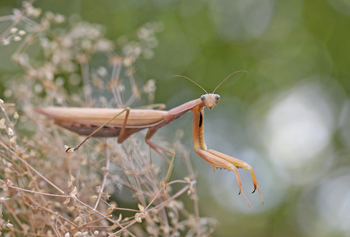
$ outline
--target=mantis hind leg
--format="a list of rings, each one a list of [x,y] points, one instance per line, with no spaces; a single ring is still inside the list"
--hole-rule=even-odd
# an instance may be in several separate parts
[[[130,108],[128,107],[127,107],[119,113],[114,116],[107,121],[98,128],[88,136],[75,148],[68,147],[66,150],[66,152],[73,152],[79,149],[87,140],[93,136],[98,132],[105,126],[107,125],[114,119],[120,115],[125,112],[126,114],[125,118],[120,134],[118,138],[118,143],[120,143],[126,139],[125,135],[125,129],[127,120],[130,112]]]

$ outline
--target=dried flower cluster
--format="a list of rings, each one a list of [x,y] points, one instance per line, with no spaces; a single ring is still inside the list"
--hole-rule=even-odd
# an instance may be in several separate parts
[[[148,23],[137,32],[137,40],[128,40],[125,36],[119,39],[117,44],[122,44],[123,56],[119,56],[113,53],[113,43],[105,38],[102,27],[84,22],[75,22],[63,29],[53,31],[51,23],[61,23],[66,19],[59,14],[47,13],[35,22],[32,18],[40,16],[41,10],[33,7],[31,1],[24,2],[22,9],[14,10],[12,15],[0,17],[0,21],[9,21],[8,27],[0,32],[1,47],[25,35],[13,57],[14,61],[24,69],[24,75],[11,78],[6,85],[5,99],[17,104],[7,104],[0,100],[0,107],[2,114],[0,121],[0,235],[9,236],[183,236],[209,236],[212,232],[215,224],[213,220],[199,217],[194,178],[187,151],[180,142],[182,136],[180,131],[176,133],[176,141],[168,146],[184,159],[184,163],[188,171],[188,177],[181,180],[174,180],[163,186],[159,167],[153,164],[148,147],[144,144],[142,135],[135,134],[122,144],[117,144],[113,138],[103,140],[92,139],[76,153],[65,153],[64,144],[78,144],[83,138],[52,124],[52,122],[33,112],[34,106],[57,105],[120,107],[129,106],[144,93],[148,96],[149,103],[153,101],[156,87],[154,80],[149,80],[140,93],[133,76],[133,63],[141,56],[148,58],[153,56],[153,49],[158,44],[154,34],[162,27],[157,23]],[[35,41],[39,41],[44,56],[41,62],[37,60],[33,62],[31,56],[26,54],[26,49]],[[134,209],[126,208],[118,205],[118,195],[129,196],[129,200],[134,200]],[[106,57],[107,61],[106,65],[93,69],[88,68],[95,57]],[[177,198],[181,195],[186,197],[193,202],[193,207],[187,207]],[[108,91],[112,99],[97,96],[99,90]],[[128,99],[124,99],[123,92],[129,87],[132,91]],[[24,25],[29,26],[33,30],[23,32]],[[172,191],[172,187],[177,182],[178,191]],[[83,93],[75,93],[83,85]],[[16,110],[23,114],[20,118]],[[124,85],[125,77],[129,82]]]

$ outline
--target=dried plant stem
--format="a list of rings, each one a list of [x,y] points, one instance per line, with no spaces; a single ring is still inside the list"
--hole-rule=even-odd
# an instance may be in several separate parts
[[[53,224],[51,221],[48,221],[49,224],[55,233],[56,236],[60,236],[60,235],[57,229]]]
[[[122,65],[121,60],[117,60],[117,62],[113,62],[113,66],[110,80],[113,81],[117,80],[116,81],[118,82],[117,86],[111,88],[111,90],[113,94],[115,100],[117,104],[118,108],[123,108],[125,107],[122,100],[120,93],[118,83],[119,85],[120,76]]]
[[[9,188],[10,188],[18,190],[25,192],[33,193],[42,195],[55,197],[68,198],[71,196],[69,195],[65,195],[53,194],[47,193],[36,191],[25,189],[14,186],[10,186]]]
[[[98,222],[102,220],[107,219],[113,216],[111,215],[107,215],[109,216],[105,216],[90,222],[78,227],[79,228],[75,228],[68,231],[72,232],[80,229],[88,228],[92,229],[99,228],[103,228],[103,226],[90,226],[90,225]],[[108,228],[110,228],[109,226]]]
[[[0,34],[0,39],[4,38],[8,33],[10,30],[12,28],[18,24],[19,20],[20,19],[16,19],[12,21]]]
[[[22,223],[15,213],[15,211],[5,202],[4,204],[7,209],[7,210],[11,210],[11,212],[10,212],[12,216],[18,224],[22,229],[23,231],[23,225]]]
[[[74,200],[75,200],[92,211],[95,213],[99,214],[100,216],[104,217],[105,215],[94,209],[88,205],[79,200],[80,199],[75,198]],[[115,225],[120,228],[124,227],[122,225],[121,226],[119,222],[109,218],[104,218],[107,220],[108,220],[113,223],[113,227]],[[135,236],[133,235],[132,235],[127,229],[126,232],[132,236]]]
[[[12,155],[17,156],[15,157],[19,159],[25,164],[38,175],[44,180],[57,190],[63,194],[64,194],[64,191],[63,191],[55,185],[49,180],[45,177],[39,172],[23,159],[10,149],[10,147],[6,145],[2,142],[0,142],[0,145],[8,150]]]
[[[81,62],[80,65],[81,69],[81,73],[83,80],[84,87],[83,88],[85,100],[86,102],[90,100],[91,98],[91,86],[89,78],[89,66],[87,62]]]
[[[193,193],[191,194],[192,196],[193,208],[195,219],[196,224],[197,222],[197,226],[199,226],[198,224],[200,220],[199,214],[198,199],[196,191],[195,184],[193,186]],[[189,174],[190,181],[195,179],[195,177],[191,163],[189,159],[189,157],[187,154],[182,156],[185,162],[185,165]],[[200,233],[198,227],[196,230],[196,236],[199,237],[200,237]]]
[[[142,215],[137,216],[141,219],[143,219],[151,214],[153,210],[157,210],[161,209],[168,204],[169,204],[170,201],[175,199],[179,196],[181,195],[187,190],[193,186],[196,182],[197,181],[191,181],[190,183],[168,199],[160,204],[152,208],[148,209],[159,196],[166,186],[168,186],[175,183],[189,183],[185,181],[172,181],[167,184],[161,189],[158,192],[148,205],[143,212],[139,213]],[[132,221],[126,226],[109,236],[116,236],[120,234],[129,227],[139,221],[139,219],[135,219]]]
[[[106,149],[106,165],[104,175],[103,181],[99,192],[98,198],[95,205],[94,209],[96,209],[98,205],[105,186],[106,180],[107,178],[110,165],[110,156],[109,149]]]
[[[36,38],[36,37],[45,29],[41,28],[39,29],[33,33],[27,36],[24,41],[23,40],[13,56],[13,61],[17,63],[19,63],[19,58],[27,48]],[[28,70],[32,69],[32,67],[28,64],[22,64],[20,65]]]
[[[31,199],[29,200],[37,206],[37,207],[42,209],[62,219],[67,222],[71,225],[75,227],[79,227],[73,222],[71,222],[71,221],[60,214],[56,212],[55,212],[50,209],[46,207],[41,205],[33,199]]]
[[[67,152],[67,163],[68,171],[69,179],[69,183],[71,186],[72,188],[72,178],[71,174],[70,161],[70,152]]]
[[[120,178],[116,176],[110,175],[112,174],[107,174],[110,179],[121,184],[125,187],[129,188],[131,190],[135,191],[135,190],[131,185]],[[94,164],[88,161],[88,165],[95,168],[97,170],[102,174],[104,172],[95,165],[97,164]]]

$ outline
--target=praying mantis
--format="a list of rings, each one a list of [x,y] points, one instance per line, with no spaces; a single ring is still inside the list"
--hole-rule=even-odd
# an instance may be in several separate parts
[[[206,93],[199,98],[188,102],[167,111],[147,109],[132,109],[128,108],[120,109],[98,108],[51,107],[36,108],[36,111],[54,120],[55,124],[70,130],[79,134],[87,136],[84,141],[75,148],[69,148],[65,151],[70,152],[78,150],[82,144],[91,137],[118,137],[116,142],[121,143],[133,134],[148,127],[148,131],[145,137],[145,142],[169,164],[169,168],[164,183],[169,182],[174,165],[175,153],[152,142],[151,139],[158,129],[166,125],[179,118],[189,111],[193,111],[193,143],[194,151],[208,163],[211,165],[215,173],[215,168],[226,169],[229,171],[234,171],[239,187],[239,194],[242,192],[250,208],[250,204],[243,191],[241,180],[237,169],[242,168],[250,171],[254,186],[253,194],[257,189],[263,204],[264,201],[257,183],[255,174],[251,166],[245,162],[214,150],[208,149],[204,139],[204,108],[206,107],[211,110],[220,101],[220,96],[214,93],[218,87],[233,74],[242,71],[236,71],[227,77],[214,89],[213,93],[209,93],[197,83],[190,79],[184,76],[178,76],[188,79],[200,87]],[[172,158],[170,162],[163,152],[171,154]]]

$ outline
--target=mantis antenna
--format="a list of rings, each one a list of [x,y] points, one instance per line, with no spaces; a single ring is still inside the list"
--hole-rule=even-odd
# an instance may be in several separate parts
[[[214,95],[214,93],[219,87],[220,86],[221,86],[223,82],[224,82],[230,77],[234,74],[237,73],[241,72],[245,72],[248,73],[248,71],[244,70],[239,70],[241,71],[236,71],[232,73],[227,77],[214,89],[213,93]]]
[[[235,73],[244,72],[248,73],[248,71],[244,70],[239,70],[241,71],[236,71],[232,73],[228,76],[216,87],[212,93],[214,94],[215,92],[223,83],[224,82]],[[202,89],[207,95],[209,93],[201,86],[196,82],[193,80],[185,76],[179,75],[175,75],[171,77],[180,77],[185,78],[192,82]]]
[[[179,75],[175,75],[171,77],[180,77],[185,78],[189,80],[198,86],[207,94],[209,93],[201,86],[197,83],[191,79],[185,76]]]

